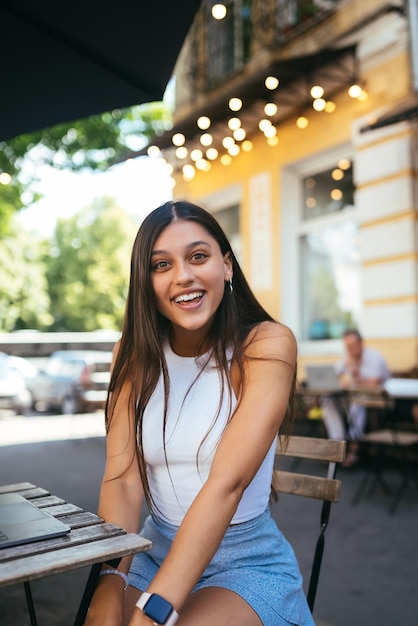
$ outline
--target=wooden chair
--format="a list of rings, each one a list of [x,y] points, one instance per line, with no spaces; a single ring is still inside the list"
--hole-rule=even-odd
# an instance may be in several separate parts
[[[346,451],[346,442],[311,437],[291,436],[286,447],[284,447],[284,438],[279,438],[276,450],[276,467],[273,473],[272,488],[277,493],[287,493],[322,500],[320,519],[320,530],[315,549],[308,586],[307,601],[311,611],[313,611],[325,542],[325,532],[328,525],[332,502],[338,502],[341,482],[335,478],[338,464],[344,460]],[[296,460],[304,460],[317,461],[316,465],[321,467],[322,475],[302,473],[296,471],[295,463],[291,464],[288,472],[279,468],[283,463],[283,457],[292,457]],[[326,475],[323,469],[325,463]]]
[[[405,414],[401,407],[403,402],[410,398],[418,398],[418,381],[406,379],[390,379],[382,392],[382,397],[387,405],[381,407],[377,428],[364,434],[360,440],[361,450],[364,454],[366,466],[364,473],[352,500],[352,504],[357,504],[363,495],[367,486],[371,487],[375,484],[379,484],[385,494],[392,497],[389,506],[389,513],[393,514],[396,510],[408,484],[413,481],[418,488],[418,479],[416,472],[418,457],[418,430],[411,417],[409,423],[405,421]],[[385,469],[394,462],[400,474],[400,481],[393,493],[385,478]]]

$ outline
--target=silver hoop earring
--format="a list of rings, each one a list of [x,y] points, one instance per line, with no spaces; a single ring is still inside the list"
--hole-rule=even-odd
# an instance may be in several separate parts
[[[229,280],[229,285],[230,293],[232,294],[234,289],[233,287],[232,280],[232,276]]]

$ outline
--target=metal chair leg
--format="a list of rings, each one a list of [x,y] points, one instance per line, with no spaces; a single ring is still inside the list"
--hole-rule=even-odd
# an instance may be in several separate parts
[[[98,563],[99,564],[92,565],[90,572],[79,607],[74,623],[74,626],[83,626],[91,600],[93,594],[96,586],[102,564]]]
[[[37,626],[37,622],[35,610],[33,600],[30,584],[28,581],[23,583],[25,592],[27,606],[30,618],[30,620],[31,626]]]

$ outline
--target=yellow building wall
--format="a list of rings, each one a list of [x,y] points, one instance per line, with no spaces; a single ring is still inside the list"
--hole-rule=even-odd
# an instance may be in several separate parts
[[[233,185],[240,185],[242,189],[241,206],[241,226],[244,254],[243,268],[247,276],[250,265],[249,252],[250,245],[249,214],[249,182],[252,177],[263,172],[269,175],[271,182],[271,230],[275,241],[279,243],[283,216],[281,201],[281,173],[284,167],[329,150],[335,147],[352,145],[353,129],[359,119],[363,124],[373,121],[383,108],[389,109],[408,95],[410,88],[409,60],[406,50],[401,51],[392,58],[384,58],[380,64],[369,64],[362,77],[369,97],[365,102],[354,101],[344,92],[335,97],[336,109],[332,114],[310,110],[303,113],[309,118],[309,127],[300,131],[292,120],[278,129],[279,145],[270,148],[262,134],[250,138],[253,142],[253,150],[248,153],[241,152],[228,166],[223,166],[219,160],[212,163],[210,172],[198,172],[193,181],[185,182],[178,173],[174,193],[175,199],[187,199],[205,207],[204,199]],[[418,363],[418,336],[393,339],[389,337],[366,342],[381,351],[387,359],[390,367],[396,371],[409,369]],[[282,271],[279,245],[274,245],[272,262],[274,287],[270,290],[255,293],[261,302],[274,317],[280,318],[281,307],[280,296],[280,283]],[[335,357],[317,355],[313,360],[335,361]],[[411,211],[416,211],[416,207],[411,207]],[[304,359],[302,355],[302,370]],[[367,307],[367,293],[365,299]]]

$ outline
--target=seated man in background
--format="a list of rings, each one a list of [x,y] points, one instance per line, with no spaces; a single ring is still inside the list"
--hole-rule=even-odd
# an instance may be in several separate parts
[[[343,388],[382,385],[391,375],[382,355],[374,349],[365,346],[361,334],[356,330],[347,330],[343,336],[345,354],[341,361],[336,365],[336,372]],[[348,431],[335,400],[331,396],[323,399],[322,406],[324,424],[329,438],[334,439],[348,439],[348,449],[344,467],[352,467],[358,463],[358,440],[364,432],[366,424],[366,408],[353,402],[348,406]]]

